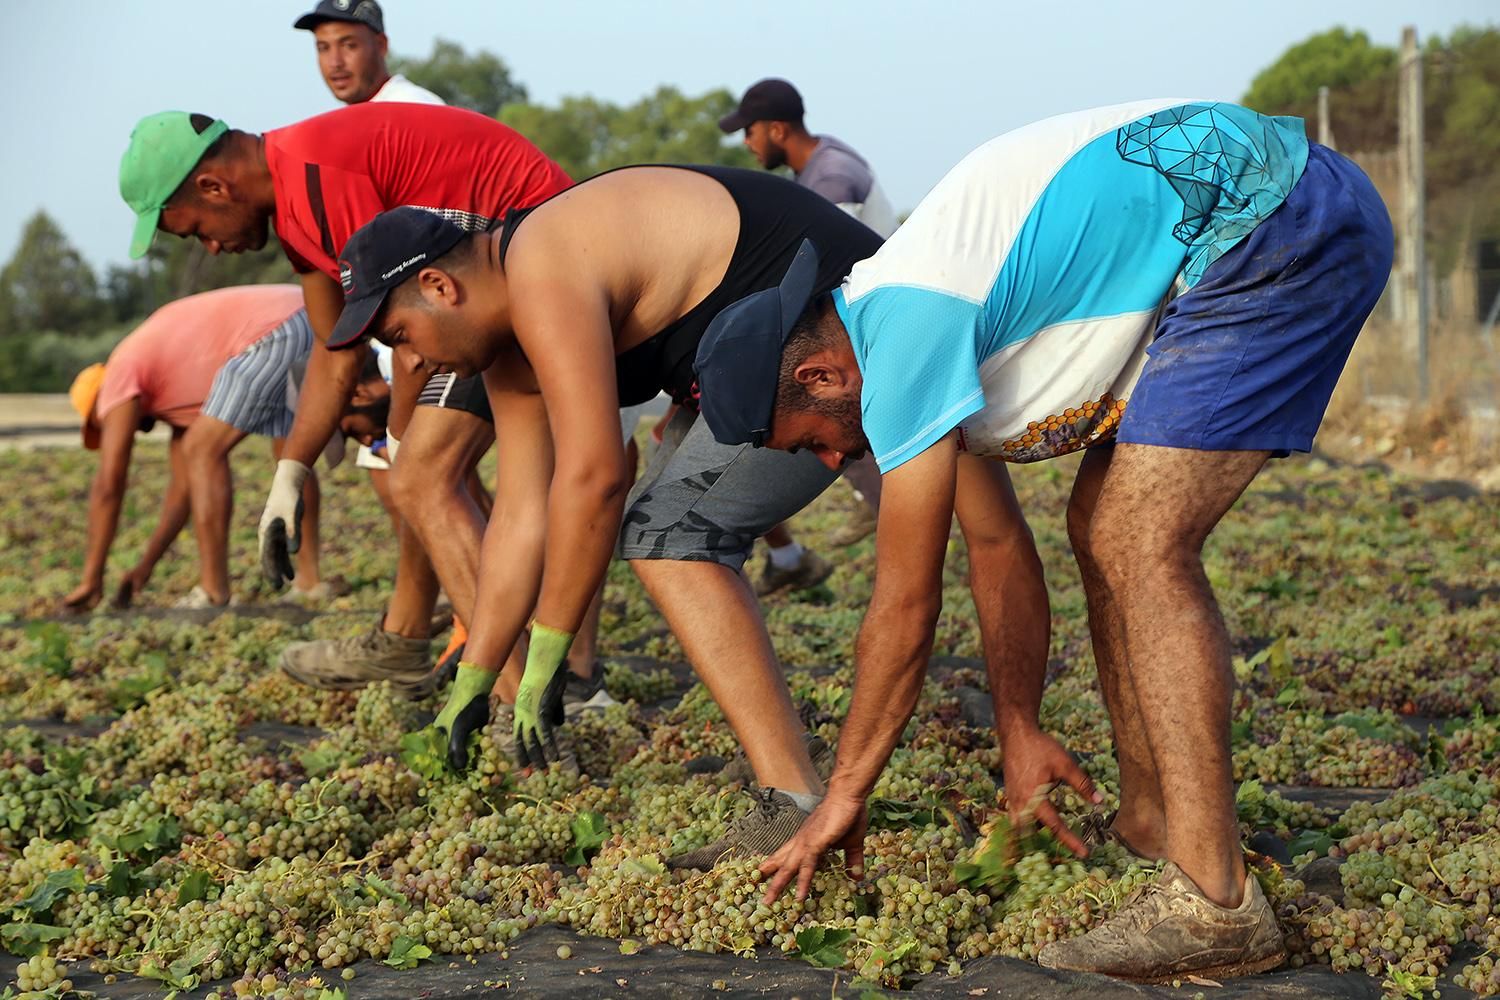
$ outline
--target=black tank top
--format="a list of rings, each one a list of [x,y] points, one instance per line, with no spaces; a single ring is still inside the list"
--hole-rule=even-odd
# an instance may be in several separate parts
[[[651,337],[616,356],[617,388],[621,407],[646,402],[664,389],[677,403],[696,408],[693,366],[698,344],[712,319],[726,306],[750,294],[778,285],[804,237],[811,240],[819,252],[818,294],[837,288],[855,263],[874,254],[883,241],[876,233],[824,198],[783,178],[764,172],[717,166],[678,166],[711,177],[723,185],[733,198],[740,213],[740,228],[732,258],[721,283],[694,307]],[[516,228],[537,206],[509,211],[505,218],[499,251],[501,266]]]

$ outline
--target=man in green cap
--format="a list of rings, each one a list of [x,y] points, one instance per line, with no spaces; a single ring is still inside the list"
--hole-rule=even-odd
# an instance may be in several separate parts
[[[420,205],[470,230],[483,229],[512,209],[534,205],[571,184],[565,173],[523,137],[495,120],[458,108],[370,102],[351,106],[258,136],[233,129],[207,116],[168,111],[141,120],[121,163],[120,192],[138,215],[131,254],[143,255],[157,230],[199,239],[210,253],[252,251],[265,245],[274,216],[278,239],[300,277],[315,338],[297,416],[279,463],[260,531],[262,568],[276,586],[293,576],[290,555],[298,549],[297,501],[310,466],[332,435],[357,379],[362,352],[331,353],[323,346],[343,307],[339,253],[351,232],[388,207]],[[371,632],[332,648],[330,643],[300,644],[287,650],[281,665],[304,682],[333,688],[396,675],[416,681],[430,670],[429,622],[440,576],[461,620],[472,608],[484,516],[467,489],[466,474],[493,441],[492,421],[482,385],[447,384],[432,402],[412,407],[431,371],[396,371],[389,443],[395,463],[394,492],[404,522],[395,592],[382,620]]]

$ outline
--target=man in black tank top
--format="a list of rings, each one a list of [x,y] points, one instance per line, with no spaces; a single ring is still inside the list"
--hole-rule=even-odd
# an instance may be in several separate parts
[[[493,519],[481,558],[479,594],[467,655],[436,725],[447,735],[452,766],[467,766],[469,736],[489,720],[491,687],[500,694],[499,721],[524,762],[555,760],[559,665],[614,552],[631,562],[738,736],[765,801],[721,841],[674,863],[706,866],[722,855],[767,853],[788,838],[820,799],[830,752],[807,735],[795,711],[749,584],[740,570],[755,539],[814,499],[837,476],[814,457],[718,444],[699,420],[692,369],[699,340],[719,310],[752,292],[778,286],[804,241],[817,247],[817,290],[828,291],[881,244],[874,232],[815,194],[777,177],[729,168],[642,166],[607,172],[508,220],[499,232],[469,235],[426,213],[388,211],[353,236],[343,255],[351,274],[344,316],[329,346],[349,346],[370,333],[394,348],[397,366],[431,364],[463,376],[484,373],[503,457]],[[664,390],[679,404],[659,451],[631,494],[619,436],[607,433],[618,407]],[[522,677],[499,671],[533,609],[527,663]]]

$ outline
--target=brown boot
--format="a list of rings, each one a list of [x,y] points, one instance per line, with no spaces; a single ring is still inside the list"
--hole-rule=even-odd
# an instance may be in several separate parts
[[[732,822],[723,837],[699,849],[666,859],[666,866],[671,869],[709,869],[722,859],[767,855],[777,850],[796,833],[809,814],[796,805],[787,795],[770,788],[758,788],[752,793],[756,800],[755,808]]]
[[[1205,897],[1194,882],[1172,862],[1163,865],[1158,882],[1145,886],[1116,913],[1084,935],[1044,945],[1037,957],[1043,967],[1102,974],[1143,983],[1164,983],[1190,974],[1214,979],[1266,971],[1280,965],[1287,956],[1273,910],[1253,874],[1247,874],[1242,903],[1234,908],[1221,907]]]
[[[429,639],[410,639],[384,630],[378,624],[367,633],[345,639],[299,642],[288,645],[278,661],[282,670],[303,684],[325,690],[347,690],[360,688],[383,679],[409,698],[420,698],[432,692],[438,684],[438,674],[433,670]]]

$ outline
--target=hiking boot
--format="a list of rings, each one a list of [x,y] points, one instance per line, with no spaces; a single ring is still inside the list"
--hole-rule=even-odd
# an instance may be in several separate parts
[[[759,788],[751,793],[756,799],[756,805],[751,811],[733,821],[724,835],[716,841],[695,850],[666,859],[668,869],[708,869],[722,859],[767,855],[777,850],[796,833],[809,814],[801,809],[786,795],[772,788]]]
[[[803,739],[815,771],[825,783],[832,773],[835,761],[835,753],[822,738],[810,733],[805,733]],[[755,783],[755,775],[744,749],[740,748],[719,773],[720,777],[727,783],[737,781],[749,787]]]
[[[279,663],[282,670],[303,684],[325,690],[348,690],[361,688],[377,681],[389,681],[397,691],[409,698],[416,699],[431,693],[438,685],[438,674],[432,668],[429,639],[413,639],[385,631],[378,624],[367,632],[355,637],[291,643],[282,653]]]
[[[877,513],[868,503],[861,501],[856,509],[850,512],[847,520],[831,537],[830,544],[837,547],[845,547],[857,543],[876,531],[878,518]]]
[[[833,572],[833,567],[814,552],[804,549],[796,566],[785,570],[777,568],[768,553],[765,558],[763,569],[754,586],[757,596],[765,597],[786,589],[799,590],[810,588],[824,581]]]
[[[1047,968],[1096,973],[1144,983],[1164,983],[1189,975],[1220,978],[1257,973],[1277,967],[1287,956],[1273,910],[1253,874],[1247,873],[1242,903],[1236,908],[1222,908],[1202,895],[1195,883],[1171,862],[1164,863],[1159,880],[1140,889],[1112,916],[1084,935],[1047,944],[1038,953],[1038,963]]]
[[[566,673],[563,700],[565,716],[571,717],[587,710],[596,709],[600,710],[619,703],[611,697],[604,685],[604,669],[602,663],[596,660],[592,664],[590,676],[586,678],[579,677],[565,666]]]
[[[1121,847],[1130,858],[1145,864],[1154,864],[1162,859],[1151,858],[1137,851],[1113,826],[1119,811],[1104,813],[1096,811],[1089,814],[1080,825],[1079,836],[1083,843],[1091,851],[1095,848],[1110,844],[1115,844]]]
[[[172,608],[178,610],[198,610],[219,609],[227,607],[230,603],[229,598],[222,602],[215,601],[201,585],[195,585],[187,594],[179,598],[173,603]]]

